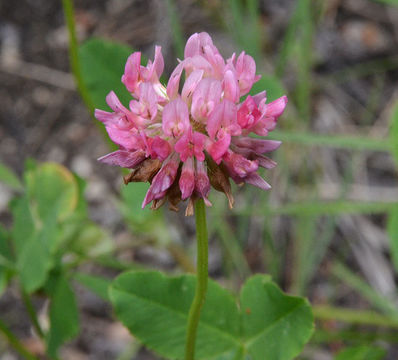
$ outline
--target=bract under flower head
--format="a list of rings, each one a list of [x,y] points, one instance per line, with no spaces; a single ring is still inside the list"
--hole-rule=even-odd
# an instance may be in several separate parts
[[[141,52],[135,52],[128,58],[122,80],[132,97],[128,108],[122,105],[114,92],[110,92],[106,99],[113,113],[96,109],[95,115],[98,120],[103,122],[110,137],[119,146],[119,150],[102,157],[98,160],[111,165],[133,169],[131,174],[125,177],[125,183],[141,181],[151,182],[143,203],[143,207],[152,202],[152,208],[156,209],[168,199],[172,210],[177,210],[177,204],[182,200],[189,199],[186,215],[192,214],[193,202],[199,198],[203,198],[207,206],[212,206],[208,198],[211,187],[226,194],[231,208],[233,203],[229,178],[238,184],[248,183],[267,191],[271,187],[257,172],[259,167],[270,169],[277,164],[263,154],[279,148],[280,142],[249,137],[251,133],[265,137],[275,128],[278,117],[282,114],[287,103],[286,95],[266,105],[266,91],[253,96],[247,95],[255,82],[260,78],[256,74],[256,64],[252,57],[242,52],[238,57],[234,54],[226,61],[220,54],[208,33],[193,34],[188,40],[184,52],[184,58],[173,71],[167,85],[163,85],[159,80],[164,68],[164,63],[160,47],[156,45],[154,62],[149,61],[146,67],[141,65]],[[180,84],[183,73],[185,72],[185,83]]]

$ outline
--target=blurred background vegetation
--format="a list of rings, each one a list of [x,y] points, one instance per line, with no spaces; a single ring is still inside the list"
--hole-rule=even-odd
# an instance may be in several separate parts
[[[125,268],[160,268],[174,273],[192,271],[195,257],[194,223],[181,212],[139,210],[147,185],[140,184],[123,185],[120,170],[99,164],[94,160],[109,151],[109,144],[91,115],[94,107],[106,108],[104,95],[112,89],[120,94],[122,87],[117,81],[123,72],[125,59],[134,48],[152,59],[155,44],[161,45],[168,75],[182,55],[185,41],[193,32],[208,31],[225,58],[242,49],[255,58],[262,78],[255,86],[256,91],[266,89],[270,100],[286,93],[289,99],[288,107],[271,137],[283,141],[283,146],[273,155],[279,166],[262,174],[273,187],[268,194],[252,187],[235,188],[235,209],[229,211],[224,194],[211,193],[213,207],[208,209],[210,242],[210,275],[236,293],[249,274],[266,271],[285,291],[307,297],[313,305],[317,321],[314,336],[299,359],[398,359],[398,189],[397,178],[398,148],[398,2],[394,0],[230,0],[226,1],[140,0],[75,1],[75,16],[79,48],[79,59],[84,101],[79,96],[70,71],[68,52],[68,33],[60,1],[21,0],[17,3],[6,1],[0,3],[0,163],[0,219],[4,232],[15,227],[16,211],[10,212],[10,200],[33,182],[25,175],[25,185],[20,184],[24,169],[36,168],[27,159],[60,163],[75,173],[76,189],[86,181],[83,202],[87,212],[80,212],[75,241],[62,255],[64,263],[77,271],[111,278]],[[80,316],[80,335],[62,349],[62,359],[156,359],[132,339],[120,324],[113,319],[109,305],[81,285],[91,286],[90,278],[77,276],[74,284]],[[42,354],[41,342],[32,334],[23,301],[14,284],[3,291],[0,301],[0,316],[32,352]],[[46,323],[47,302],[39,294],[32,299],[41,322]],[[0,359],[16,359],[15,355],[0,338]],[[115,84],[111,88],[100,88],[105,82]]]

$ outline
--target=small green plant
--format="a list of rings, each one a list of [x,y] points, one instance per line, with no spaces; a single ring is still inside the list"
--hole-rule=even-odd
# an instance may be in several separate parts
[[[71,282],[75,275],[77,265],[89,259],[111,251],[112,245],[107,234],[88,218],[86,204],[83,198],[84,182],[61,165],[54,163],[37,164],[29,160],[21,182],[10,170],[3,166],[0,180],[17,190],[19,194],[10,203],[13,220],[11,229],[0,228],[0,291],[3,292],[10,283],[15,280],[37,336],[44,341],[49,358],[56,358],[59,347],[66,341],[71,339],[79,333],[79,316],[75,297]],[[32,297],[40,297],[49,299],[48,320],[48,328],[44,327],[39,320],[32,302]],[[14,344],[25,357],[32,358],[18,341],[14,339]],[[1,321],[1,327],[10,340],[14,337]]]

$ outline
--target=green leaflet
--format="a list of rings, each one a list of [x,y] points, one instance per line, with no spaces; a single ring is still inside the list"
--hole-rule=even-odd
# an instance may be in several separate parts
[[[310,307],[304,299],[285,295],[271,280],[269,276],[257,275],[248,280],[242,289],[241,300],[241,314],[236,305],[235,300],[229,292],[213,281],[209,281],[209,288],[199,324],[196,346],[196,359],[233,360],[245,359],[248,354],[252,359],[271,360],[288,360],[298,354],[313,332],[313,320]],[[182,359],[184,355],[185,338],[188,312],[194,293],[195,277],[191,275],[184,275],[176,277],[167,277],[158,272],[151,271],[147,272],[126,272],[119,276],[110,287],[110,297],[118,317],[129,330],[149,348],[170,359]]]
[[[17,190],[21,190],[23,187],[18,177],[11,169],[4,165],[4,164],[0,163],[0,183],[3,183],[12,189]]]
[[[11,209],[13,217],[13,225],[11,231],[11,236],[15,250],[16,256],[18,258],[29,239],[35,231],[35,226],[27,197],[25,196],[13,200],[11,204]]]
[[[111,281],[105,278],[84,273],[80,272],[74,273],[74,279],[81,284],[90,290],[99,297],[107,302],[109,300],[108,291]]]
[[[40,230],[33,233],[26,239],[26,243],[17,259],[17,265],[22,284],[25,290],[30,293],[40,288],[45,282],[49,272],[53,264],[54,260],[51,255],[52,252],[56,243],[57,235],[56,213],[50,213],[44,223],[42,228]]]
[[[309,303],[303,298],[285,295],[272,281],[270,277],[265,275],[255,275],[248,280],[243,287],[240,298],[241,312],[244,342],[247,351],[251,356],[253,360],[275,359],[282,360],[292,359],[300,353],[304,344],[309,340],[313,330],[313,317]]]
[[[79,188],[75,178],[64,166],[54,163],[43,163],[34,170],[27,173],[26,178],[27,192],[31,207],[36,212],[38,217],[42,220],[47,218],[51,213],[56,212],[60,220],[62,220],[71,215],[77,207],[79,195]]]
[[[157,352],[171,359],[183,359],[186,332],[187,318],[189,310],[193,297],[195,285],[195,277],[187,275],[169,278],[158,272],[149,272],[128,272],[121,275],[114,281],[110,289],[110,296],[118,317],[129,329],[135,335],[147,346]],[[232,296],[214,282],[209,282],[209,289],[198,330],[198,334],[196,346],[196,355],[198,359],[206,359],[213,355],[220,354],[230,351],[239,350],[240,344],[238,340],[239,332],[239,314]]]
[[[265,74],[261,74],[260,80],[254,83],[252,88],[250,92],[251,95],[254,95],[262,91],[266,90],[267,94],[267,102],[272,101],[286,94],[286,90],[284,89],[283,85],[280,80],[276,77],[272,75]]]
[[[59,274],[56,278],[54,286],[50,291],[51,300],[49,313],[50,315],[50,329],[46,338],[47,346],[47,351],[50,356],[54,358],[56,357],[58,348],[66,341],[76,336],[79,332],[79,321],[78,310],[75,296],[68,282],[63,274]]]
[[[127,46],[96,38],[92,38],[79,47],[79,57],[81,65],[81,74],[83,82],[87,90],[94,107],[99,109],[106,110],[108,109],[105,99],[110,91],[114,91],[117,95],[123,104],[127,105],[131,99],[131,95],[129,94],[121,80],[127,58],[134,51]]]

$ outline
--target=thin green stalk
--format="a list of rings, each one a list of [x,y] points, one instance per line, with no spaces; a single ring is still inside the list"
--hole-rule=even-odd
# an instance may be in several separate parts
[[[234,233],[226,223],[226,219],[222,219],[220,214],[219,220],[215,224],[216,230],[220,237],[223,246],[226,252],[229,256],[235,268],[238,272],[241,277],[245,278],[249,276],[251,272],[247,261],[242,252],[242,250]]]
[[[24,359],[31,360],[38,360],[38,358],[28,351],[24,346],[18,339],[8,328],[2,320],[0,320],[0,332],[5,336],[9,343],[19,354],[23,356]]]
[[[276,130],[271,133],[268,139],[273,139],[308,146],[316,146],[340,148],[346,149],[359,150],[382,151],[390,151],[392,147],[391,141],[387,138],[381,139],[383,138],[364,137],[356,136],[334,135],[325,135],[321,134],[293,132],[281,130]]]
[[[232,33],[240,47],[244,47],[246,51],[258,61],[261,61],[261,29],[259,21],[259,7],[258,0],[249,0],[244,4],[239,0],[229,0],[228,3],[227,11],[231,16],[231,20],[227,21],[229,30]]]
[[[207,232],[205,207],[203,199],[198,199],[195,204],[195,214],[197,238],[197,278],[195,296],[190,309],[188,318],[187,333],[185,360],[194,360],[195,345],[197,329],[198,327],[201,309],[204,303],[207,289],[208,275],[208,237]]]
[[[285,34],[281,50],[279,52],[279,58],[276,65],[276,74],[278,78],[282,78],[289,57],[294,47],[294,43],[296,36],[297,28],[299,24],[300,16],[300,4],[302,3],[297,3],[296,7],[292,15]]]
[[[179,266],[185,271],[191,273],[195,273],[195,269],[194,265],[191,261],[190,257],[186,254],[183,248],[177,244],[173,243],[171,243],[166,247],[169,252],[173,257]]]
[[[76,34],[76,26],[74,16],[74,9],[72,0],[62,0],[62,3],[69,36],[69,52],[70,64],[77,88],[78,91],[90,114],[90,116],[94,118],[94,114],[95,106],[84,82],[81,71],[81,66],[78,53],[79,47]],[[95,121],[95,123],[99,128],[107,141],[107,142],[111,149],[115,149],[115,145],[107,135],[105,128],[99,121]]]
[[[392,300],[385,296],[381,295],[370,286],[361,278],[343,264],[338,262],[334,264],[331,270],[333,275],[337,277],[348,285],[355,290],[371,303],[374,307],[378,309],[391,318],[394,318],[397,323],[398,321],[398,311],[395,305]]]
[[[184,55],[184,44],[185,42],[183,33],[181,28],[181,24],[178,16],[178,12],[174,0],[167,0],[166,5],[168,16],[170,20],[171,27],[173,40],[176,52],[178,57],[182,59]]]
[[[340,216],[344,214],[369,214],[384,213],[392,211],[397,206],[397,202],[375,202],[340,200],[329,201],[321,200],[315,200],[313,201],[292,202],[276,207],[264,206],[261,210],[261,215],[276,215],[299,216],[322,215],[333,215]],[[260,215],[256,208],[250,209],[234,210],[234,214],[237,214],[241,216],[253,216]]]
[[[297,60],[298,64],[297,79],[297,84],[295,94],[297,101],[297,105],[299,113],[304,121],[308,124],[310,120],[311,112],[311,85],[312,55],[313,51],[312,47],[313,33],[314,28],[311,10],[313,5],[310,0],[299,0],[300,16],[298,31],[300,35],[297,45]]]
[[[360,310],[334,307],[325,305],[312,306],[314,317],[320,320],[331,320],[338,321],[351,324],[373,326],[389,327],[390,328],[398,329],[398,322],[396,319],[382,315],[372,311]]]
[[[385,341],[391,343],[398,343],[398,336],[397,331],[393,330],[382,331],[378,328],[368,331],[364,331],[362,328],[361,331],[353,330],[329,330],[317,329],[314,333],[311,339],[311,344],[316,344],[331,343],[342,340],[346,342],[348,341],[353,344],[367,343],[371,343],[375,341]]]
[[[76,28],[74,16],[74,9],[72,0],[62,0],[63,8],[69,36],[69,50],[70,64],[72,72],[76,82],[77,88],[84,102],[88,108],[92,116],[95,107],[92,102],[82,78],[81,69],[78,52],[78,43],[76,33]]]
[[[42,339],[45,337],[44,333],[39,323],[36,311],[34,307],[28,294],[22,289],[21,290],[21,291],[23,302],[30,318],[32,322],[34,328],[38,336]]]

